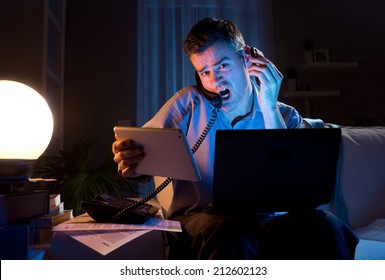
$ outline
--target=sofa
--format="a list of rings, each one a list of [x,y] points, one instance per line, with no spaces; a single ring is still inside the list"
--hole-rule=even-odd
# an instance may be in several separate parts
[[[330,204],[321,207],[332,212],[349,225],[360,239],[356,249],[355,259],[363,260],[376,259],[385,260],[385,127],[341,127],[342,135],[342,141],[337,173],[336,187],[334,196]]]

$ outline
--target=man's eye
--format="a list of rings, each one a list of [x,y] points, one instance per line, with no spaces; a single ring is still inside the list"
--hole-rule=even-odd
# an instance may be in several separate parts
[[[202,73],[201,71],[200,76],[206,76],[210,73],[207,71],[203,72]]]
[[[219,67],[219,69],[223,69],[227,67],[228,65],[228,63],[222,63]]]

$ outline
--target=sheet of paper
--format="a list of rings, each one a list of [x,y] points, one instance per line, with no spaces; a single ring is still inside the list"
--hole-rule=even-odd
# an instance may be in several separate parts
[[[157,218],[153,218],[143,224],[125,224],[103,223],[97,223],[87,214],[82,214],[72,219],[53,227],[52,231],[60,231],[66,234],[85,245],[103,255],[106,255],[123,245],[145,234],[152,230],[157,230],[178,232],[182,231],[181,226],[179,221],[168,220]]]
[[[156,218],[153,218],[146,222],[142,224],[126,224],[104,223],[98,223],[96,222],[86,214],[77,217],[66,222],[53,227],[52,231],[80,231],[84,230],[89,231],[99,231],[103,230],[114,231],[140,230],[159,230],[177,232],[182,232],[181,226],[179,221],[168,220]]]
[[[99,232],[91,231],[76,231],[66,232],[66,234],[101,254],[106,255],[111,252],[123,245],[144,234],[151,230],[142,230],[120,231],[115,231],[97,231]]]

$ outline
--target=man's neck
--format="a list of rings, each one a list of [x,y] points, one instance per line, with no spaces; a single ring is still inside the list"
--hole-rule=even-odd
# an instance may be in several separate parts
[[[232,126],[234,126],[237,122],[241,120],[247,116],[251,113],[254,105],[254,88],[250,93],[244,96],[236,110],[229,112],[224,112],[225,115],[229,122],[231,122]]]

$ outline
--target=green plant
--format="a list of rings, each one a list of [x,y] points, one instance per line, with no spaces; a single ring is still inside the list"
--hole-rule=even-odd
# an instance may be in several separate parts
[[[88,200],[94,198],[96,194],[105,193],[112,193],[118,196],[126,194],[132,194],[138,192],[137,184],[124,178],[118,174],[116,165],[113,160],[113,153],[108,153],[106,160],[92,168],[91,150],[96,141],[89,138],[81,140],[75,144],[70,152],[60,151],[60,156],[54,157],[41,157],[38,161],[35,168],[34,174],[39,177],[56,179],[56,182],[47,184],[47,189],[52,193],[60,193],[66,209],[73,209],[74,215],[78,215],[82,213],[81,204],[81,200]]]

